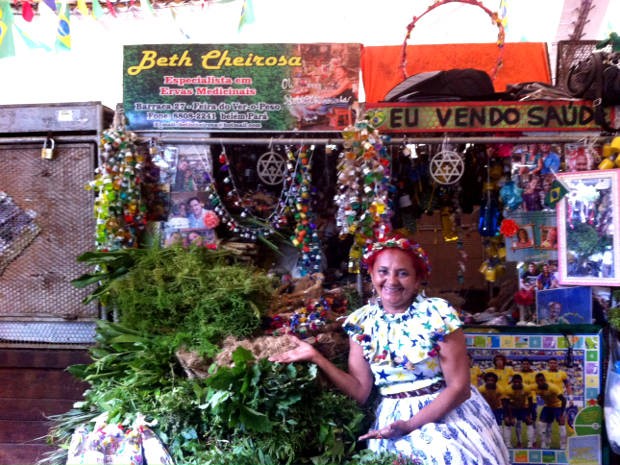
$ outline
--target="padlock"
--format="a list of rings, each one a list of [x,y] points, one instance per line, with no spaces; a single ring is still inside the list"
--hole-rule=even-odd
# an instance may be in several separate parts
[[[41,151],[41,158],[47,160],[52,160],[54,157],[55,142],[53,138],[49,137],[47,138],[46,138],[43,144],[43,147]]]

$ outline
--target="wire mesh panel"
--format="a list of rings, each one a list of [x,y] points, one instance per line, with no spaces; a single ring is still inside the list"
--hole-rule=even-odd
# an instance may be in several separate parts
[[[0,146],[0,321],[62,321],[91,320],[99,316],[96,304],[84,305],[81,300],[93,289],[77,289],[69,282],[91,269],[76,261],[78,256],[94,247],[93,193],[84,189],[92,178],[96,156],[95,143],[80,143],[56,145],[54,159],[42,159],[40,146],[18,145]]]
[[[571,66],[588,57],[595,49],[599,41],[559,41],[557,51],[556,84],[556,86],[565,89],[566,87],[566,80]]]

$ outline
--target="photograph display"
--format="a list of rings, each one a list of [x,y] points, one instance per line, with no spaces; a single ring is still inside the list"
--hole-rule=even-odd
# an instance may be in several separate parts
[[[574,460],[577,455],[590,458],[585,463],[601,463],[602,452],[600,439],[602,418],[602,408],[597,404],[602,387],[601,367],[602,361],[602,341],[600,332],[567,335],[551,332],[528,331],[492,333],[481,333],[467,330],[466,341],[470,364],[471,383],[476,386],[492,408],[510,453],[512,463],[540,464],[544,463],[561,464],[579,463]]]

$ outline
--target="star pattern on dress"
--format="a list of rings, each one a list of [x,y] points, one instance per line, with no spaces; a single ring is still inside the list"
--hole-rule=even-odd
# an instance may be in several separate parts
[[[257,162],[257,173],[261,181],[268,185],[276,185],[283,182],[285,175],[285,159],[276,152],[271,151],[265,153],[260,156]]]
[[[461,178],[464,172],[464,163],[461,155],[453,151],[441,151],[432,157],[430,164],[430,173],[433,179],[438,183],[443,185],[454,184]]]

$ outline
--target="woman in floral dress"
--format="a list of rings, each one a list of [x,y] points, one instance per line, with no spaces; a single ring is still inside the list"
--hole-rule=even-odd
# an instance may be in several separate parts
[[[375,385],[382,398],[377,410],[375,425],[361,440],[368,439],[368,448],[378,452],[388,451],[401,454],[420,464],[509,465],[508,453],[492,411],[477,389],[471,386],[465,339],[457,312],[447,301],[437,298],[427,298],[419,289],[421,282],[427,278],[430,268],[426,253],[417,243],[400,236],[393,236],[370,244],[364,255],[377,296],[377,300],[353,312],[345,321],[344,328],[350,337],[348,372],[339,369],[308,343],[299,340],[295,349],[273,357],[273,361],[283,362],[308,361],[316,363],[337,387],[360,403],[365,403]]]

